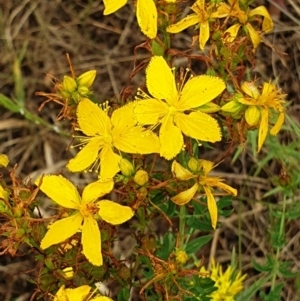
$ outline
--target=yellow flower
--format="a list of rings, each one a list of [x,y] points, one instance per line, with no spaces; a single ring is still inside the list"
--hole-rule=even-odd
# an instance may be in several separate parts
[[[157,11],[155,3],[153,0],[137,0],[136,14],[138,23],[143,33],[144,34],[151,39],[155,38],[157,34]],[[108,15],[115,12],[126,4],[128,0],[104,0],[105,9],[104,11],[104,15]]]
[[[120,169],[120,164],[121,156],[114,152],[114,148],[127,153],[144,154],[155,153],[159,152],[159,139],[153,132],[147,131],[141,127],[136,125],[133,114],[133,103],[124,106],[119,109],[115,110],[110,119],[107,115],[100,107],[92,102],[88,99],[83,99],[79,104],[77,110],[77,116],[79,128],[87,137],[82,138],[81,145],[85,145],[73,160],[72,158],[66,167],[73,172],[79,172],[87,169],[100,159],[100,178],[105,179],[112,178]]]
[[[190,26],[198,24],[200,29],[199,36],[199,46],[201,50],[204,50],[206,44],[209,38],[210,34],[209,19],[217,17],[219,15],[215,12],[211,12],[211,6],[207,6],[205,3],[205,0],[198,0],[192,5],[191,9],[195,12],[189,15],[177,23],[169,26],[167,29],[167,32],[172,33],[177,33],[182,31]]]
[[[5,154],[0,154],[0,167],[3,166],[3,167],[7,167],[7,166],[9,162],[8,156],[4,155]]]
[[[90,298],[91,296],[90,292],[91,288],[91,287],[87,285],[83,285],[77,288],[73,289],[66,289],[64,285],[62,285],[54,297],[54,301],[82,301],[86,300],[93,301],[112,301],[112,299],[108,297],[102,296],[97,296],[92,298],[93,299],[87,298],[90,294]]]
[[[230,43],[234,41],[236,37],[241,26],[245,26],[246,29],[249,34],[250,38],[255,50],[261,41],[261,38],[259,34],[253,27],[250,23],[253,19],[254,16],[263,16],[262,30],[267,33],[271,31],[274,27],[273,22],[267,10],[264,6],[260,6],[255,8],[251,10],[247,7],[247,11],[241,10],[239,6],[239,0],[228,0],[229,5],[223,2],[219,4],[218,11],[218,17],[223,18],[229,16],[237,18],[240,24],[234,24],[224,32],[227,36],[226,41]]]
[[[146,99],[134,102],[134,114],[137,120],[141,124],[161,124],[159,135],[161,147],[159,154],[169,160],[176,156],[180,152],[184,145],[182,133],[192,138],[204,141],[215,142],[221,140],[221,132],[217,121],[208,114],[201,112],[201,106],[205,105],[220,94],[225,88],[225,84],[222,79],[216,77],[204,75],[192,77],[178,91],[174,76],[171,70],[162,56],[154,56],[151,60],[146,71],[146,82],[149,93],[154,97],[152,98],[144,93],[142,96]],[[189,111],[189,113],[184,112]]]
[[[285,102],[285,96],[287,95],[281,93],[281,91],[276,88],[276,86],[269,83],[264,83],[261,93],[253,82],[244,82],[241,87],[241,88],[247,96],[238,98],[237,99],[240,103],[247,106],[245,113],[245,118],[247,123],[251,126],[259,125],[258,138],[258,152],[259,152],[266,138],[267,134],[269,130],[269,116],[274,113],[278,115],[274,126],[270,130],[270,135],[276,135],[281,128],[284,122],[284,109],[283,105]]]
[[[195,179],[195,184],[190,188],[182,192],[171,198],[173,202],[179,205],[183,205],[189,202],[195,195],[199,188],[203,188],[207,198],[207,202],[208,208],[211,218],[211,223],[214,230],[216,227],[218,215],[217,205],[212,192],[212,188],[216,187],[225,191],[229,194],[236,196],[237,194],[237,190],[228,185],[223,183],[223,179],[218,177],[209,177],[208,174],[212,170],[213,166],[213,162],[205,160],[198,159],[199,164],[198,170],[193,172],[193,173],[183,167],[177,162],[173,160],[172,166],[172,170],[174,177],[184,181]],[[194,160],[196,158],[191,158]],[[195,166],[193,161],[193,166]]]
[[[39,185],[41,180],[40,189],[50,198],[59,205],[66,208],[74,210],[74,213],[70,216],[57,221],[50,225],[49,229],[45,236],[41,242],[41,248],[46,249],[52,245],[61,243],[72,236],[80,230],[82,234],[81,241],[83,248],[83,252],[87,259],[94,265],[99,266],[103,264],[103,260],[101,252],[101,234],[97,222],[93,216],[97,214],[106,222],[114,225],[123,223],[128,220],[133,216],[133,210],[129,207],[120,205],[108,200],[104,200],[98,201],[98,198],[110,192],[113,188],[114,183],[111,179],[104,182],[94,182],[86,186],[80,196],[75,186],[67,179],[59,175],[47,175],[42,178],[36,180],[35,184]]]

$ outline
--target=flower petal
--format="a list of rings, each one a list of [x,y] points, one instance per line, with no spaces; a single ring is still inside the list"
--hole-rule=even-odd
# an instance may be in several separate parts
[[[116,132],[121,133],[125,131],[129,128],[134,127],[137,123],[136,118],[135,120],[134,109],[135,103],[133,102],[127,103],[129,104],[124,105],[118,109],[114,110],[111,117],[111,123],[113,126],[113,130]]]
[[[66,300],[79,301],[84,301],[88,295],[91,289],[91,287],[87,285],[83,285],[79,287],[74,289],[66,289],[65,291],[68,297],[68,299]],[[60,301],[59,299],[58,301]]]
[[[191,201],[191,200],[194,196],[197,191],[199,186],[198,183],[195,183],[192,187],[182,192],[171,198],[172,201],[178,205],[183,205]]]
[[[85,98],[79,102],[77,109],[77,116],[78,122],[80,129],[84,134],[88,136],[105,135],[110,134],[111,130],[111,124],[110,119],[107,115],[98,105],[94,103],[90,100]]]
[[[215,164],[211,161],[206,160],[202,159],[200,159],[198,160],[201,167],[204,171],[205,175],[206,175],[213,169],[214,165]]]
[[[182,31],[189,27],[198,23],[199,23],[199,18],[197,14],[191,14],[189,15],[180,21],[167,27],[167,32],[172,33],[177,33]]]
[[[49,229],[44,237],[41,242],[41,248],[44,249],[48,248],[52,245],[60,243],[64,241],[72,236],[77,232],[81,225],[83,218],[81,214],[77,213],[69,217],[59,220],[50,225]]]
[[[195,177],[195,175],[188,170],[186,169],[175,160],[174,160],[172,164],[172,165],[171,169],[174,177],[179,179],[182,180],[188,180]]]
[[[177,126],[174,125],[173,118],[171,117],[165,117],[162,123],[159,134],[160,142],[161,146],[160,151],[160,155],[168,160],[172,159],[173,158],[182,150],[183,146],[183,138],[182,134],[180,130]]]
[[[222,18],[227,17],[231,10],[231,7],[224,3],[220,3],[217,10],[218,16],[218,18]]]
[[[260,151],[263,144],[266,138],[268,131],[268,110],[264,108],[262,108],[261,113],[261,120],[259,128],[258,137],[258,152]]]
[[[180,96],[178,104],[176,107],[177,109],[182,111],[187,110],[201,106],[209,102],[219,95],[225,89],[225,85],[224,81],[220,78],[212,76],[204,75],[199,75],[201,76],[196,76],[189,79],[182,90]]]
[[[60,175],[46,175],[42,178],[38,178],[35,182],[36,185],[39,185],[41,181],[40,190],[44,193],[55,202],[61,206],[67,208],[73,209],[77,209],[81,201],[81,198],[75,186],[67,179]]]
[[[153,0],[137,0],[137,4],[136,13],[138,23],[140,28],[143,33],[144,34],[151,39],[155,38],[157,34],[157,11],[156,6]]]
[[[84,146],[74,158],[70,160],[66,167],[71,171],[74,172],[79,172],[88,169],[98,158],[99,152],[103,146],[104,144],[104,140],[99,137],[94,137],[96,138],[91,138],[89,142]]]
[[[127,3],[127,0],[103,0],[105,8],[105,9],[103,13],[104,15],[108,15],[115,12],[116,11],[122,7]]]
[[[205,192],[207,197],[207,201],[208,209],[211,219],[211,223],[214,230],[216,227],[218,216],[218,211],[217,207],[216,202],[212,193],[209,187],[203,186]]]
[[[152,96],[156,98],[161,100],[165,100],[169,105],[176,105],[178,98],[178,93],[176,85],[174,76],[170,68],[165,60],[162,56],[153,56],[146,70],[146,84],[148,89]]]
[[[101,234],[97,223],[93,216],[86,216],[85,215],[83,224],[81,230],[82,228],[82,238],[81,242],[83,247],[83,253],[85,256],[93,265],[97,266],[101,266],[103,263],[103,259],[101,251]]]
[[[7,166],[9,162],[8,156],[4,154],[0,154],[0,166],[7,167]]]
[[[250,17],[257,15],[260,15],[264,17],[263,23],[262,26],[263,31],[267,33],[271,31],[273,28],[274,27],[272,19],[268,11],[267,11],[266,7],[262,6],[259,6],[250,11],[248,15]]]
[[[232,43],[235,39],[241,26],[241,24],[237,23],[239,24],[235,24],[230,27],[225,31],[224,36],[224,41],[228,43]]]
[[[250,37],[251,40],[254,48],[255,49],[257,48],[261,41],[261,37],[260,36],[257,32],[252,26],[249,22],[248,24],[247,22],[246,27],[249,33]]]
[[[134,213],[132,209],[130,207],[121,205],[112,201],[106,200],[102,200],[97,203],[97,206],[99,209],[98,215],[106,222],[113,225],[118,225],[123,223],[129,220],[133,217]]]
[[[93,202],[99,198],[111,192],[114,186],[114,183],[112,179],[109,179],[105,181],[98,181],[90,183],[90,184],[85,187],[82,193],[82,203],[89,203]]]
[[[155,124],[159,123],[162,118],[168,113],[168,105],[162,101],[161,101],[157,99],[145,99],[147,100],[142,100],[134,102],[134,115],[139,124],[145,125],[150,124]]]
[[[141,127],[135,127],[123,132],[117,138],[113,131],[113,136],[114,140],[113,143],[116,148],[124,152],[134,154],[144,154],[159,153],[160,149],[160,144],[159,139],[156,134],[150,131],[146,130]]]
[[[105,296],[99,296],[97,297],[96,297],[90,300],[91,301],[114,301],[110,298]]]
[[[237,190],[234,188],[222,182],[222,179],[221,179],[217,177],[207,177],[205,181],[206,185],[212,187],[217,187],[223,190],[229,194],[236,196],[237,194]]]
[[[175,117],[175,123],[185,135],[199,140],[212,142],[221,141],[221,131],[218,122],[213,118],[209,115],[198,111],[199,112],[193,112],[188,115],[179,113]]]
[[[258,89],[254,83],[252,82],[244,82],[241,86],[241,88],[246,94],[254,99],[258,99],[258,98],[260,95],[260,93]],[[252,105],[255,104],[253,101]],[[249,104],[247,103],[246,103],[244,104]],[[241,103],[243,103],[242,101]],[[240,102],[240,99],[239,100]]]
[[[113,148],[108,145],[105,145],[102,150],[100,154],[100,171],[99,178],[103,180],[112,179],[115,175],[120,169],[119,165],[120,163],[121,157],[113,151]]]
[[[284,113],[280,113],[277,119],[275,124],[270,130],[270,134],[273,135],[277,135],[283,124],[285,119],[285,117]]]
[[[204,22],[201,22],[200,25],[199,42],[199,46],[202,51],[203,51],[208,40],[210,35],[209,23],[208,20]]]

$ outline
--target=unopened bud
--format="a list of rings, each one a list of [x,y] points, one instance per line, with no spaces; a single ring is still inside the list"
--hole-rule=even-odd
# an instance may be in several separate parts
[[[189,159],[188,164],[188,169],[189,167],[190,171],[195,172],[199,171],[201,167],[200,164],[199,160],[197,160],[197,159],[193,157]]]
[[[238,113],[243,109],[243,105],[237,101],[233,100],[234,101],[231,101],[222,106],[222,108],[221,108],[223,112],[229,113],[233,115],[237,114]]]
[[[260,110],[255,106],[248,106],[245,112],[245,117],[246,121],[249,126],[253,126],[257,125],[257,124],[260,119],[261,115]]]
[[[0,154],[0,166],[7,167],[7,166],[9,162],[8,156],[7,156],[4,154]]]
[[[78,86],[84,86],[88,88],[92,85],[95,79],[96,75],[96,70],[90,70],[80,75],[77,79]]]
[[[72,77],[68,76],[64,76],[62,84],[62,90],[67,91],[71,93],[75,91],[77,87],[77,83],[76,82]]]
[[[148,173],[144,170],[138,170],[135,175],[134,178],[134,182],[139,185],[141,186],[145,185],[148,182],[149,178]]]
[[[83,86],[78,87],[78,91],[77,89],[78,93],[82,96],[85,96],[92,93],[91,92],[88,88],[89,87]]]
[[[134,168],[133,164],[126,159],[122,158],[121,159],[119,165],[121,171],[123,175],[129,178],[133,176],[134,172]]]

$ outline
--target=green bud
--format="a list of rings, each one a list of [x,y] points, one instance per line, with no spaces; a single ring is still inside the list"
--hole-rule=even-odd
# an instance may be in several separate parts
[[[128,159],[121,158],[119,165],[121,171],[123,175],[129,178],[132,177],[135,171],[134,172],[134,167],[132,163],[127,160]]]
[[[234,100],[232,101],[231,101],[227,103],[221,108],[223,112],[226,112],[231,114],[234,115],[238,113],[239,113],[239,111],[243,109],[243,105],[240,103]]]
[[[217,104],[210,102],[206,104],[200,107],[199,106],[199,111],[206,113],[214,113],[220,111],[221,108]]]
[[[91,91],[85,86],[82,86],[78,87],[78,91],[77,89],[78,93],[82,96],[85,96],[91,93]]]
[[[87,87],[87,88],[91,87],[95,79],[96,75],[96,70],[90,70],[80,75],[77,79],[78,86],[82,87],[83,86]]]
[[[64,76],[62,84],[62,90],[67,91],[71,93],[75,91],[77,89],[77,85],[76,81],[71,77],[69,76]]]
[[[123,280],[127,280],[130,279],[131,275],[131,269],[124,264],[123,265],[122,264],[120,268],[119,266],[117,273],[119,277]]]
[[[148,173],[144,170],[138,170],[135,175],[134,178],[134,182],[139,185],[141,186],[145,185],[148,182],[149,178]]]
[[[195,172],[199,171],[201,167],[200,164],[199,160],[197,160],[197,159],[193,157],[189,159],[188,164],[188,169],[189,167],[190,171]]]
[[[253,126],[257,125],[257,124],[261,117],[261,115],[260,110],[256,107],[258,106],[248,106],[245,112],[245,117],[246,121],[249,126]]]

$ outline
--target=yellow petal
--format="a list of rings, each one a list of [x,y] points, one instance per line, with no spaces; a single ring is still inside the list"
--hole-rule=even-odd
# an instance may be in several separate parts
[[[285,118],[285,117],[284,113],[280,113],[276,121],[275,125],[271,128],[270,133],[272,135],[276,135],[278,133],[282,126],[284,122]]]
[[[175,160],[174,160],[172,164],[171,171],[172,169],[173,176],[181,180],[188,180],[196,176],[188,170],[186,169]]]
[[[61,206],[67,208],[73,209],[77,209],[81,201],[81,198],[75,186],[67,179],[60,175],[46,175],[42,178],[38,178],[35,182],[36,185],[39,185],[41,181],[40,190],[44,193],[55,202]]]
[[[90,183],[90,184],[85,187],[82,193],[82,203],[89,203],[93,202],[99,198],[111,192],[114,186],[114,183],[112,179],[109,179],[105,181],[98,181]]]
[[[182,111],[187,110],[201,106],[208,103],[216,97],[221,94],[221,92],[225,89],[225,85],[224,81],[220,78],[212,76],[204,75],[196,76],[189,79],[182,90],[180,96],[179,101],[177,105],[177,109]]]
[[[216,202],[212,193],[209,187],[203,186],[204,189],[207,197],[207,201],[208,209],[211,219],[211,224],[214,230],[216,227],[218,216],[218,211],[217,207]]]
[[[237,190],[226,184],[221,181],[223,180],[217,177],[207,177],[205,181],[206,185],[212,187],[217,187],[223,190],[229,194],[236,196],[237,194]]]
[[[83,218],[81,214],[77,213],[69,217],[59,220],[50,225],[49,229],[44,237],[41,242],[41,249],[45,249],[52,245],[60,243],[64,241],[72,236],[77,232],[81,225]]]
[[[56,293],[54,297],[54,300],[52,301],[68,301],[67,298],[67,296],[65,290],[65,285],[62,285]]]
[[[208,40],[210,35],[209,23],[208,20],[204,22],[201,22],[200,25],[199,42],[199,48],[203,51]]]
[[[144,154],[159,153],[160,148],[160,144],[159,139],[156,134],[150,131],[146,130],[141,127],[134,127],[128,130],[121,133],[117,136],[113,133],[114,138],[113,143],[116,148],[124,152],[134,154]]]
[[[86,216],[85,215],[84,220],[82,227],[82,240],[81,240],[83,248],[83,253],[88,260],[94,265],[97,266],[101,266],[103,263],[103,259],[101,251],[101,234],[97,223],[93,216]]]
[[[261,120],[259,128],[258,137],[258,152],[260,151],[263,144],[266,138],[268,131],[268,110],[263,108],[262,107],[261,114]]]
[[[110,298],[105,296],[99,296],[97,297],[96,297],[90,300],[91,301],[114,301]]]
[[[262,93],[261,94],[266,96],[267,97],[276,90],[276,87],[273,85],[267,82],[266,81],[263,85]]]
[[[99,178],[103,180],[112,179],[115,175],[120,169],[119,165],[121,158],[119,155],[114,152],[112,148],[108,145],[109,146],[104,146],[100,154],[100,171]]]
[[[96,137],[95,138],[91,138],[89,142],[82,148],[76,156],[76,157],[70,160],[66,167],[71,171],[74,172],[79,172],[88,169],[98,158],[99,152],[104,144],[104,143],[103,139]]]
[[[122,7],[127,3],[127,0],[103,0],[105,8],[103,15],[108,15],[115,12],[116,11]]]
[[[197,191],[199,186],[198,183],[195,183],[192,187],[187,190],[184,191],[171,198],[171,200],[175,203],[179,205],[183,205],[191,201],[191,200],[194,196]]]
[[[137,4],[136,13],[138,23],[140,28],[143,33],[144,34],[151,39],[155,38],[157,34],[157,11],[156,6],[153,0],[137,0]]]
[[[249,126],[255,126],[259,121],[261,116],[259,108],[256,106],[248,106],[245,111],[245,117],[246,121]]]
[[[197,160],[199,161],[201,167],[204,171],[205,175],[206,175],[213,169],[214,165],[215,164],[211,161],[206,160],[202,159]]]
[[[249,33],[250,37],[251,40],[254,48],[255,49],[257,48],[261,41],[261,37],[260,36],[257,32],[252,26],[249,22],[248,24],[247,22],[246,27]]]
[[[68,301],[84,301],[88,295],[91,289],[92,288],[87,285],[84,285],[74,289],[67,289],[65,290],[68,297]]]
[[[173,158],[182,150],[183,146],[183,138],[182,134],[180,130],[177,126],[174,125],[173,118],[171,117],[167,118],[167,116],[163,121],[163,122],[160,129],[159,135],[161,147],[160,150],[160,155],[168,160],[172,159]]]
[[[111,123],[113,126],[115,132],[121,133],[125,131],[129,128],[134,127],[137,123],[136,119],[134,117],[134,113],[133,111],[135,103],[131,101],[131,103],[125,105],[120,108],[115,110],[112,115],[111,118]]]
[[[5,191],[3,187],[0,185],[0,199],[2,199],[7,201],[8,199],[8,195],[9,195],[7,191]],[[0,204],[2,203],[0,200]]]
[[[105,135],[110,134],[111,130],[111,124],[110,119],[104,111],[97,105],[88,99],[84,98],[79,102],[77,109],[77,116],[78,122],[80,129],[84,134],[88,136]]]
[[[113,225],[118,225],[123,223],[129,220],[133,217],[134,213],[132,209],[130,207],[121,205],[112,201],[106,200],[102,200],[97,203],[99,210],[98,215],[106,222]]]
[[[249,17],[257,15],[260,15],[264,17],[263,23],[262,26],[263,31],[267,33],[271,31],[273,28],[274,27],[272,19],[267,10],[264,6],[259,6],[250,11],[248,15]]]
[[[173,24],[167,27],[167,32],[172,33],[177,33],[182,31],[189,27],[198,23],[199,23],[199,18],[197,14],[191,14],[189,15],[177,23],[175,24]]]
[[[225,42],[226,42],[230,43],[234,41],[236,37],[241,26],[241,24],[235,24],[233,25],[225,31],[224,36],[226,37],[224,38]]]
[[[241,85],[241,89],[249,96],[257,100],[260,95],[260,93],[258,89],[254,83],[255,82],[245,82]],[[253,104],[252,102],[251,104]]]
[[[222,18],[227,17],[231,10],[231,7],[224,3],[220,3],[217,10],[218,16],[218,18]]]
[[[154,56],[151,60],[147,68],[146,73],[146,84],[148,89],[152,96],[156,98],[161,100],[165,100],[169,105],[175,105],[178,100],[178,94],[174,76],[172,73],[170,68],[164,58],[160,56]]]
[[[175,117],[175,123],[185,135],[199,140],[212,142],[221,141],[221,131],[218,122],[213,118],[209,115],[198,111],[199,112],[193,112],[188,115],[179,113]]]
[[[136,119],[139,123],[143,125],[152,124],[156,124],[167,114],[168,110],[168,105],[165,103],[159,100],[155,99],[145,99],[147,100],[136,101],[134,104],[134,114]]]
[[[9,162],[8,156],[4,155],[5,154],[0,154],[0,166],[7,167],[7,166]]]

